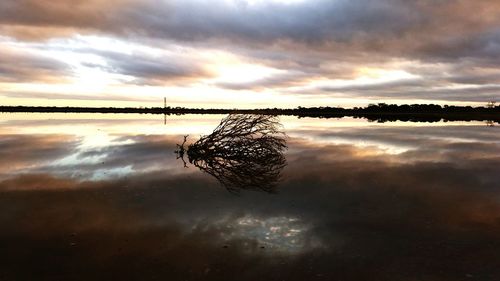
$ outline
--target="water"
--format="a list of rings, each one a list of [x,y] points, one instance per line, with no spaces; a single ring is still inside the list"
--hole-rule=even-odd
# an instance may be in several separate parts
[[[418,123],[375,123],[357,119],[297,119],[293,117],[281,117],[282,131],[286,133],[285,167],[279,168],[279,178],[256,178],[275,181],[270,192],[241,188],[229,189],[212,175],[187,161],[187,169],[174,152],[187,134],[189,144],[212,132],[224,116],[212,115],[167,116],[165,123],[162,116],[140,115],[58,114],[1,114],[0,122],[0,280],[330,280],[500,280],[500,129],[480,122]]]

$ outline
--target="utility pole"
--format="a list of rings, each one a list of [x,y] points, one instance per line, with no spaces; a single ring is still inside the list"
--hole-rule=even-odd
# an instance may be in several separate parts
[[[164,97],[164,125],[166,125],[166,97]]]

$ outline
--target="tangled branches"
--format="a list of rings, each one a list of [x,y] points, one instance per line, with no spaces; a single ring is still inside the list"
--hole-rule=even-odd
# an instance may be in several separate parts
[[[276,117],[265,115],[241,114],[232,114],[224,118],[210,135],[204,136],[184,150],[184,144],[179,146],[179,151],[186,152],[190,163],[213,176],[225,187],[230,191],[236,192],[240,189],[247,189],[262,190],[268,192],[273,192],[282,170],[286,164],[286,160],[282,153],[287,147],[284,133],[278,130],[281,126]]]

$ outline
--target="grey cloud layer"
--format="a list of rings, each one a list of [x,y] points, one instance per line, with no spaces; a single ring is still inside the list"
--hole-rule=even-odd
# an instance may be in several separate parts
[[[407,53],[412,52],[448,57],[479,55],[492,56],[498,53],[498,36],[497,28],[500,20],[494,17],[500,8],[499,2],[488,0],[476,1],[472,4],[467,1],[439,1],[431,0],[412,2],[398,0],[368,1],[362,0],[348,1],[344,0],[334,1],[305,1],[290,5],[270,2],[252,5],[247,4],[243,1],[228,2],[224,1],[138,1],[129,0],[125,2],[96,0],[83,2],[61,1],[7,0],[0,4],[0,22],[5,26],[42,26],[93,30],[105,32],[127,33],[171,39],[194,41],[213,39],[224,39],[261,44],[267,44],[282,40],[294,41],[329,49],[343,46],[350,49],[354,46],[366,51]]]
[[[249,5],[246,1],[134,1],[62,1],[9,0],[0,2],[0,33],[32,40],[63,36],[73,33],[111,35],[148,44],[157,41],[176,42],[195,47],[201,46],[222,49],[241,55],[254,62],[296,72],[249,83],[222,83],[216,86],[231,89],[280,89],[300,85],[312,78],[340,79],[352,77],[359,66],[384,66],[385,62],[397,59],[432,64],[438,62],[456,66],[450,73],[443,73],[444,69],[434,66],[436,78],[419,68],[409,71],[423,78],[423,83],[410,85],[400,84],[397,91],[391,91],[394,85],[370,86],[366,89],[340,89],[322,88],[307,90],[308,93],[330,94],[335,90],[349,95],[394,98],[413,98],[470,101],[480,101],[498,98],[497,90],[479,87],[472,92],[449,90],[445,87],[456,83],[475,85],[498,83],[500,48],[500,3],[493,0],[464,1],[458,0],[431,0],[413,1],[393,0],[371,1],[366,0],[306,1],[289,4],[274,2],[261,2]],[[199,77],[210,76],[192,59],[181,56],[158,61],[145,57],[119,56],[110,52],[106,55],[111,64],[109,71],[136,77],[133,83],[159,85],[173,81],[178,84],[185,84]],[[334,67],[324,68],[324,63],[331,63]],[[438,86],[443,89],[429,89]]]
[[[184,54],[152,56],[147,54],[136,53],[128,54],[110,51],[104,51],[88,50],[89,53],[101,56],[106,62],[105,66],[94,65],[88,64],[87,66],[100,68],[108,72],[126,75],[136,78],[131,83],[140,84],[148,84],[152,85],[159,84],[181,84],[197,78],[212,76],[208,71],[204,69],[202,62],[198,62]]]
[[[11,48],[3,48],[0,44],[0,82],[10,81],[13,82],[40,81],[44,81],[49,82],[57,77],[71,72],[70,67],[64,63],[54,58],[49,57],[33,53],[14,50]]]

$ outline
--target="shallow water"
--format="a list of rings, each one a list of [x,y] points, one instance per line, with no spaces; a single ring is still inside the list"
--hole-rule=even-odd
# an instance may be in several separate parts
[[[212,132],[224,116],[208,115],[156,116],[150,115],[60,114],[0,114],[0,280],[352,280],[500,280],[500,129],[478,122],[419,123],[373,123],[358,119],[324,119],[280,117],[288,148],[284,153],[286,163],[272,193],[250,190],[229,191],[217,179],[188,162],[186,169],[173,151],[186,134],[190,143]]]

